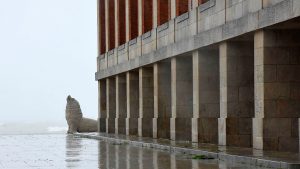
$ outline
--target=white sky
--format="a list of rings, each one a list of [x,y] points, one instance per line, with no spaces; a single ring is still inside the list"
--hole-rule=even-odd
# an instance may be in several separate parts
[[[63,121],[65,118],[65,112],[66,98],[69,93],[80,102],[85,117],[97,118],[97,84],[93,77],[96,70],[97,42],[97,11],[96,0],[0,0],[0,123],[11,122]]]

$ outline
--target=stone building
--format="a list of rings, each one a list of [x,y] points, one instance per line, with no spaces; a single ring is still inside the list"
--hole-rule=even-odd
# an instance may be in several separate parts
[[[267,150],[299,152],[300,86],[300,0],[98,0],[98,23],[99,55],[97,59],[97,70],[95,77],[99,86],[99,128],[100,132],[168,139],[180,141],[188,141]]]

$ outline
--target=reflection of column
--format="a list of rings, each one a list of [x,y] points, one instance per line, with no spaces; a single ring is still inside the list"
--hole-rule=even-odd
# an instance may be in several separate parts
[[[143,149],[139,148],[138,157],[138,161],[139,169],[143,169],[144,168],[143,161]]]
[[[105,156],[106,160],[106,168],[110,168],[110,159],[109,148],[109,144],[107,143],[105,144],[106,150]]]
[[[78,164],[75,164],[83,160],[80,157],[81,154],[80,154],[82,147],[82,139],[80,138],[74,138],[74,136],[72,135],[66,135],[66,161],[66,168],[71,168],[76,167],[74,168],[78,167]]]
[[[195,169],[200,169],[199,166],[199,161],[197,160],[192,160],[192,168]]]
[[[126,169],[131,169],[130,166],[131,166],[130,163],[130,148],[127,144],[126,149],[126,163],[127,161],[126,165]]]
[[[158,161],[159,163],[158,156],[158,152],[156,151],[152,151],[153,153],[153,169],[158,169],[159,167]]]
[[[153,168],[155,169],[159,169],[157,168],[162,169],[169,168],[173,169],[171,162],[171,159],[173,155],[174,155],[174,159],[172,160],[175,160],[175,156],[174,154],[165,153],[163,153],[159,151],[153,151]]]
[[[127,164],[127,169],[138,168],[139,168],[139,152],[138,152],[140,148],[134,147],[127,145],[126,149],[127,159],[126,158]]]
[[[176,162],[176,158],[175,154],[171,154],[170,157],[170,168],[173,169],[177,169]]]
[[[106,159],[106,147],[105,143],[99,141],[98,144],[98,168],[107,168]]]
[[[120,151],[120,150],[119,146],[115,146],[115,168],[118,169],[123,167],[124,166],[120,166],[120,161],[121,161],[119,157]]]

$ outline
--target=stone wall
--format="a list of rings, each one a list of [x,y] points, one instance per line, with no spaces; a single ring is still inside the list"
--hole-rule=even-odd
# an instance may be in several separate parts
[[[257,146],[267,150],[290,151],[298,151],[299,147],[298,121],[300,108],[299,105],[300,68],[299,55],[300,57],[299,47],[300,43],[298,30],[266,30],[257,32],[256,36],[255,51],[256,52],[255,59],[255,102],[256,102],[254,123],[260,122],[261,129],[257,128],[254,132],[258,135],[261,134],[261,142],[256,143]]]
[[[220,50],[220,88],[221,92],[220,95],[221,105],[220,109],[221,113],[221,119],[219,120],[224,120],[222,125],[225,125],[223,129],[225,129],[219,134],[223,135],[225,140],[220,140],[222,144],[234,146],[248,147],[252,147],[252,117],[254,117],[254,73],[253,69],[254,65],[254,54],[253,39],[251,40],[237,41],[231,41],[225,42],[221,45]]]
[[[154,66],[154,108],[153,129],[153,136],[157,138],[165,138],[169,139],[170,137],[170,128],[171,106],[171,65],[170,61],[165,61],[157,63]]]
[[[152,121],[154,117],[154,91],[153,72],[153,68],[154,67],[150,66],[148,67],[144,67],[139,69],[139,95],[140,93],[139,100],[139,136],[149,137],[153,137],[153,128]]]
[[[126,85],[126,74],[121,74],[116,77],[116,118],[115,123],[116,129],[116,133],[121,134],[126,134],[126,126],[127,108],[127,104]]]
[[[220,110],[219,101],[220,103],[219,94],[219,54],[218,49],[210,49],[208,50],[203,50],[199,51],[198,67],[199,77],[198,83],[199,89],[199,97],[198,102],[199,106],[198,123],[197,128],[198,126],[198,141],[202,143],[218,143],[218,128],[215,126],[218,126],[218,119],[220,114]]]

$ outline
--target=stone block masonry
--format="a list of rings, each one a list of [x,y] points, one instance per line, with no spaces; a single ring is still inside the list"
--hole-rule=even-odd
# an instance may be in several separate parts
[[[99,116],[98,120],[100,132],[155,138],[238,147],[277,151],[299,152],[300,84],[300,5],[299,0],[242,0],[238,1],[228,0],[183,1],[175,0],[139,0],[110,3],[106,0],[99,0],[99,56],[97,60],[96,80],[98,81],[99,103]],[[118,16],[125,12],[125,17],[116,17],[113,24],[107,15],[112,11]],[[120,27],[124,27],[127,31],[119,31]],[[120,45],[111,48],[111,44]],[[108,33],[103,35],[103,29]],[[108,34],[114,31],[115,35]],[[115,41],[110,41],[115,36]]]

